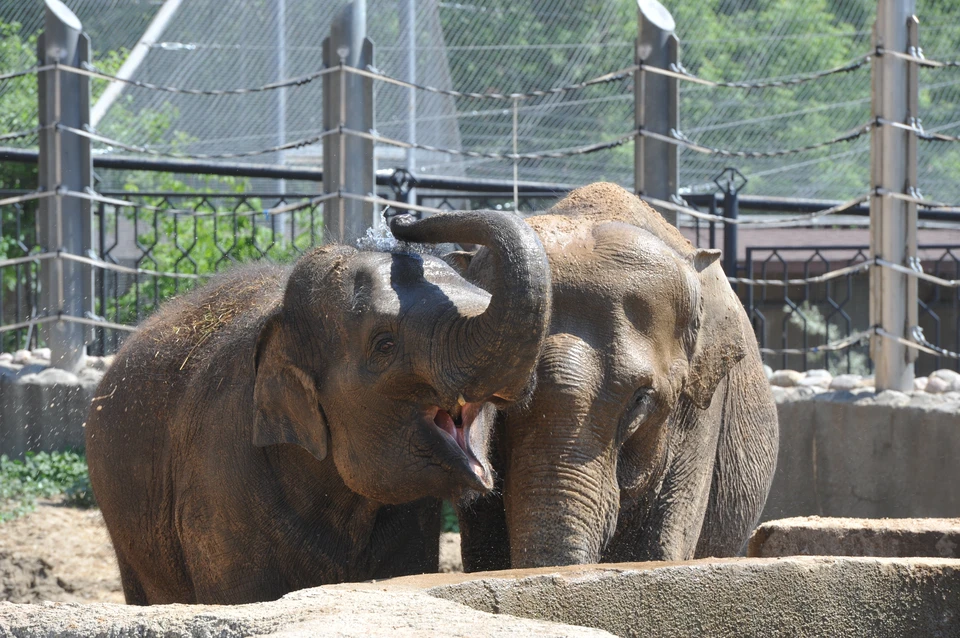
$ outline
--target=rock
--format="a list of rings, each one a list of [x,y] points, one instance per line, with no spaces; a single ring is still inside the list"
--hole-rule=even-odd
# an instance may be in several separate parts
[[[931,373],[930,378],[936,378],[941,380],[947,384],[948,390],[943,391],[960,391],[960,373],[949,369],[941,369]]]
[[[104,371],[108,368],[108,364],[104,357],[94,356],[87,356],[85,360],[85,367],[89,369],[100,371]]]
[[[39,348],[32,350],[31,354],[35,358],[40,359],[44,359],[48,361],[51,359],[51,348]]]
[[[939,394],[946,392],[950,389],[950,383],[939,377],[934,377],[932,374],[928,379],[925,389],[926,393]]]
[[[13,355],[13,363],[24,364],[31,358],[32,354],[29,350],[22,349],[16,351]]]
[[[770,380],[771,385],[783,387],[792,387],[797,386],[804,377],[803,373],[792,370],[778,370],[771,375]]]
[[[104,374],[104,371],[89,368],[85,368],[80,370],[77,376],[80,383],[85,386],[95,386],[99,384]]]
[[[763,367],[765,375],[768,380],[770,380],[773,374],[773,371],[771,367],[765,364],[764,365]]]
[[[48,368],[36,374],[37,382],[41,385],[78,385],[79,381],[77,375],[71,373],[57,368]]]
[[[939,369],[930,374],[929,376],[932,380],[934,378],[941,379],[948,384],[952,384],[960,381],[960,373],[949,369]]]
[[[242,636],[272,636],[288,638],[385,636],[404,637],[436,636],[517,637],[612,637],[611,633],[598,629],[475,610],[466,605],[432,596],[422,590],[386,591],[377,582],[368,590],[317,588],[295,592],[276,601],[234,606],[198,605],[161,605],[143,607],[109,604],[48,603],[41,605],[17,605],[0,602],[0,635],[33,638],[52,636],[162,636],[166,638],[238,638]]]
[[[886,405],[898,407],[904,406],[910,403],[910,396],[905,393],[893,390],[885,390],[875,395],[875,403],[878,405]]]
[[[928,377],[919,377],[914,379],[914,390],[917,392],[925,392],[929,380]]]
[[[818,387],[825,388],[829,387],[833,379],[832,375],[826,370],[820,369],[808,370],[803,379],[801,379],[797,385],[809,387]]]
[[[920,556],[948,558],[960,558],[960,519],[917,518],[913,519],[877,519],[831,518],[812,516],[770,521],[759,526],[750,539],[747,555],[753,557],[774,557],[806,555],[900,557]]]
[[[4,352],[0,354],[0,363],[8,363],[13,361],[13,354]]]
[[[828,386],[830,390],[839,391],[849,391],[860,387],[863,378],[859,375],[851,374],[843,374],[835,377],[831,380]]]
[[[875,386],[875,379],[873,376],[863,377],[863,379],[861,382],[861,387],[871,388]]]

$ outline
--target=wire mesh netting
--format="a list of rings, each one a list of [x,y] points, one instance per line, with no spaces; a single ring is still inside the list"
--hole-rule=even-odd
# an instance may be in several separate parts
[[[528,0],[469,2],[368,0],[368,34],[375,44],[375,67],[389,76],[462,92],[521,92],[567,85],[632,65],[637,16],[634,1]],[[870,53],[875,0],[678,0],[664,3],[676,19],[683,66],[690,72],[708,79],[734,81],[795,78],[850,62]],[[309,0],[272,0],[256,3],[216,0],[182,2],[132,78],[151,83],[198,89],[248,87],[318,71],[322,64],[321,45],[333,17],[346,3]],[[97,128],[124,143],[192,154],[254,151],[313,136],[322,130],[322,83],[318,80],[297,87],[246,95],[194,96],[126,87]],[[736,150],[766,151],[803,146],[837,137],[868,122],[870,115],[870,70],[864,67],[794,86],[747,90],[681,83],[681,130],[689,139],[705,146]],[[821,149],[777,158],[728,158],[681,149],[681,185],[692,192],[716,190],[712,179],[727,166],[736,166],[750,179],[749,194],[844,199],[863,194],[868,187],[869,135]],[[376,82],[376,130],[382,136],[444,148],[506,154],[514,150],[514,103],[417,91],[414,106],[407,88]],[[615,140],[633,129],[633,77],[569,92],[518,100],[516,151],[526,153],[561,150]],[[75,0],[72,5],[90,33],[99,64],[112,61],[106,52],[133,46],[163,3]],[[606,179],[632,186],[633,148],[631,143],[587,155],[519,161],[519,179],[577,184]],[[422,174],[511,179],[514,163],[501,159],[465,157],[377,144],[378,168],[406,167]],[[926,69],[921,74],[921,108],[925,130],[957,135],[960,125],[960,68]],[[960,59],[960,3],[919,0],[920,41],[928,58]],[[942,201],[960,202],[960,145],[921,142],[920,183],[924,194]],[[10,32],[24,39],[42,27],[42,3],[0,3],[0,18],[23,26]],[[279,154],[253,157],[248,161],[321,164],[320,143]],[[35,60],[14,58],[9,38],[4,39],[3,69],[28,68]],[[33,99],[15,90],[28,77],[0,87],[0,99]],[[416,44],[411,56],[408,29],[411,5]],[[23,122],[10,122],[3,132],[29,126]],[[119,152],[99,143],[97,152]]]

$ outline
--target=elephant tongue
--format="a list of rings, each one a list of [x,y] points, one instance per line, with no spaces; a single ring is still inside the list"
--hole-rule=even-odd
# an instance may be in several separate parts
[[[471,470],[477,475],[482,477],[484,472],[482,465],[478,462],[475,456],[470,449],[468,439],[469,423],[463,422],[459,427],[454,421],[449,412],[439,409],[434,418],[434,423],[454,440],[467,457]]]

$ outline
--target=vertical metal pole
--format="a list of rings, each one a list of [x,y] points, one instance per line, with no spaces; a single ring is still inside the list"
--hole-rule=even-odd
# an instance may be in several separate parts
[[[344,134],[344,128],[370,133],[374,128],[372,80],[344,71],[324,76],[323,97],[324,129],[338,132],[325,138],[323,145],[324,193],[373,194],[375,186],[374,146],[372,141]],[[366,0],[353,0],[340,12],[331,25],[330,36],[323,41],[324,64],[328,67],[343,65],[364,69],[373,63],[373,44],[366,36]],[[379,216],[375,215],[373,203],[341,198],[338,207],[324,205],[324,241],[352,244],[363,235],[368,227],[379,224]],[[335,207],[338,213],[330,214]]]
[[[871,169],[870,232],[871,256],[908,266],[916,253],[916,215],[905,202],[878,194],[878,188],[902,194],[911,188],[911,177],[916,175],[916,153],[910,154],[910,132],[890,126],[877,126],[871,132]],[[870,273],[870,323],[894,335],[909,338],[910,325],[915,325],[917,298],[916,282],[910,276],[875,266]],[[872,114],[874,119],[903,123],[908,120],[912,98],[907,94],[913,90],[908,62],[889,55],[874,55],[872,59]],[[913,391],[914,357],[904,345],[875,334],[871,341],[871,353],[875,366],[876,390]],[[874,47],[906,53],[909,46],[909,27],[915,11],[915,0],[878,0],[877,17],[874,29]]]
[[[400,15],[400,30],[404,34],[406,42],[407,82],[416,83],[417,79],[416,28],[416,0],[398,0]],[[407,139],[411,144],[415,144],[417,140],[417,94],[416,89],[410,88],[408,92],[407,113]],[[417,173],[415,148],[407,148],[406,153],[406,170],[413,175]],[[411,186],[406,195],[407,203],[416,204],[417,200],[416,189]]]
[[[82,192],[92,187],[92,160],[89,139],[59,131],[58,123],[80,129],[87,127],[90,121],[89,78],[55,69],[40,73],[38,80],[38,99],[40,132],[39,184],[43,190],[54,192],[61,188]],[[69,260],[55,259],[42,262],[40,269],[40,314],[87,317],[93,314],[94,290],[93,271],[88,267]],[[39,239],[46,250],[61,250],[85,257],[94,244],[91,202],[71,197],[58,196],[40,200],[38,215]],[[81,21],[59,0],[45,0],[45,30],[38,42],[38,58],[45,65],[55,64],[78,67],[89,60],[89,39],[83,35]],[[86,342],[93,339],[92,329],[83,325],[60,320],[43,326],[42,334],[51,351],[51,365],[74,372],[83,366]]]
[[[277,4],[276,11],[276,17],[277,27],[276,31],[277,49],[277,80],[282,80],[286,78],[286,0],[276,0]],[[283,145],[286,141],[286,124],[287,102],[286,88],[277,89],[276,103],[277,107],[277,135],[278,145]],[[286,193],[286,181],[281,179],[278,183],[278,193],[282,194]],[[279,164],[285,164],[285,152],[279,151],[277,159]]]
[[[737,277],[738,249],[738,224],[725,224],[723,235],[723,269],[728,277]],[[732,183],[730,188],[724,192],[723,207],[723,214],[726,219],[736,220],[739,216],[738,192]]]
[[[518,118],[519,98],[515,97],[512,101],[512,116],[512,146],[514,155],[518,154]],[[518,213],[519,209],[518,187],[519,169],[519,161],[514,157],[513,166],[513,197],[514,211]]]
[[[679,88],[677,79],[640,70],[637,74],[635,84],[635,125],[638,130],[647,130],[667,136],[674,130],[679,130]],[[678,194],[678,149],[676,145],[638,135],[635,145],[635,190],[637,194],[670,201]],[[670,13],[656,0],[638,0],[638,36],[635,56],[636,64],[667,69],[678,62],[679,42],[675,34],[675,23]],[[677,215],[675,211],[661,210],[661,214],[672,224],[677,224]]]

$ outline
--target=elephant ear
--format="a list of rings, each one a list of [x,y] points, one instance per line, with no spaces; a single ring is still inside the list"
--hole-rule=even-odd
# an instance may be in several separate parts
[[[698,328],[695,334],[689,372],[684,392],[699,409],[707,409],[720,382],[736,364],[746,356],[748,346],[739,315],[743,310],[741,303],[731,288],[718,261],[721,254],[719,250],[698,250],[693,259],[693,266],[698,275],[701,289]]]
[[[286,338],[281,323],[280,314],[276,313],[266,321],[258,337],[254,364],[256,376],[254,394],[256,413],[253,435],[253,445],[260,447],[289,443],[303,447],[319,460],[324,460],[329,450],[329,429],[319,401],[315,384],[307,373],[300,369],[289,359]]]

